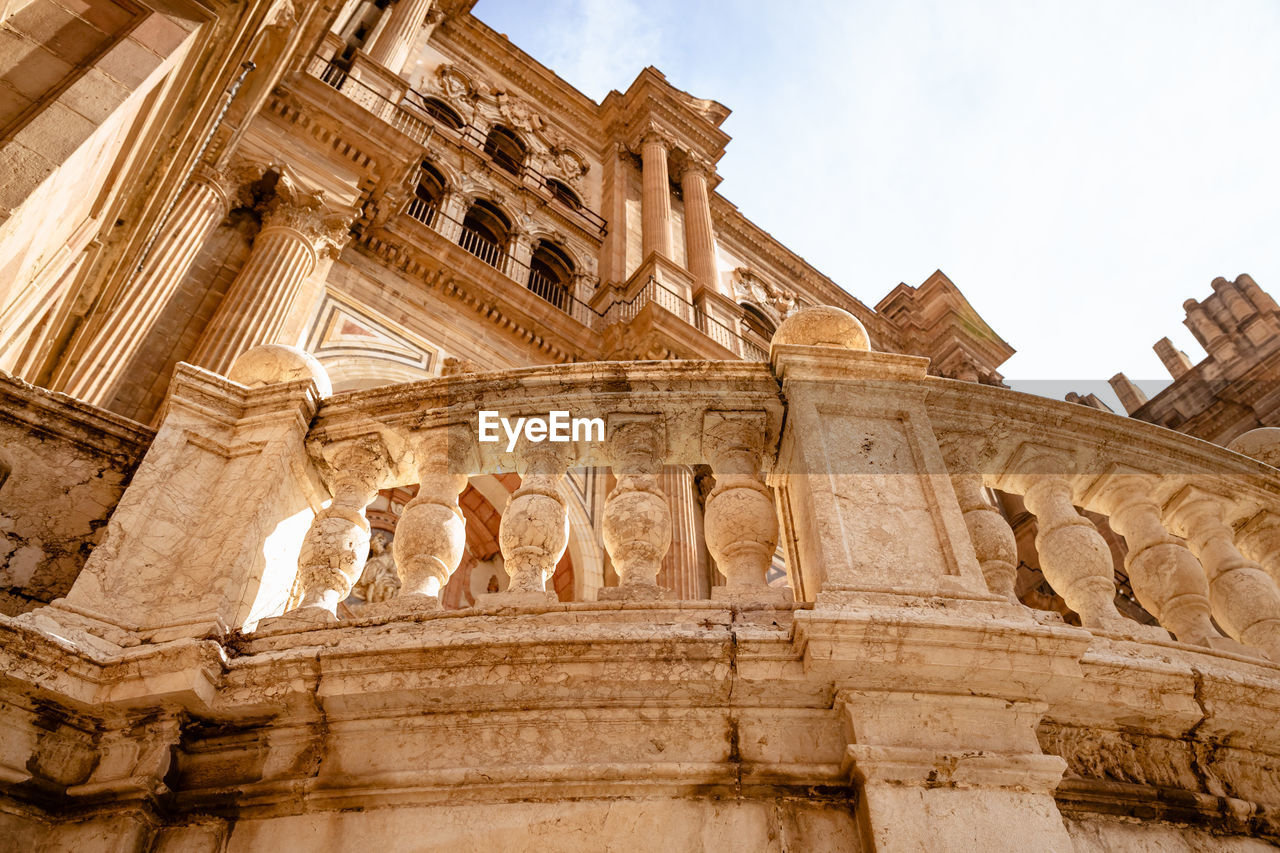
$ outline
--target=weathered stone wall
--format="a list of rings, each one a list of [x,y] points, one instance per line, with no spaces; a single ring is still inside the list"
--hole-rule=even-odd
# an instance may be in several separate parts
[[[68,397],[31,386],[4,373],[0,376],[0,612],[12,615],[53,600],[69,590],[151,440],[151,430]]]

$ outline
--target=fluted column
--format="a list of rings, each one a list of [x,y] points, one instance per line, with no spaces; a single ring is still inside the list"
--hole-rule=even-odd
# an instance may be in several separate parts
[[[387,13],[387,19],[367,49],[369,57],[389,70],[398,74],[406,63],[413,45],[431,7],[433,0],[398,0]]]
[[[196,348],[190,361],[215,372],[224,374],[238,355],[255,346],[276,342],[300,288],[315,267],[321,250],[331,250],[341,243],[345,229],[342,215],[331,214],[322,205],[319,194],[301,194],[282,186],[282,191],[270,205],[247,261],[233,282]]]
[[[697,505],[693,472],[688,465],[664,466],[658,479],[661,491],[666,495],[672,523],[672,539],[671,548],[663,562],[658,581],[659,585],[672,590],[676,598],[687,600],[707,599],[710,591],[706,550],[703,543],[702,516]]]
[[[138,274],[116,304],[107,311],[104,323],[93,337],[61,390],[79,399],[99,405],[109,404],[131,359],[145,340],[192,265],[206,236],[226,216],[231,196],[221,174],[202,166],[193,173]]]
[[[710,165],[691,155],[688,159],[682,175],[682,186],[684,201],[684,228],[686,247],[687,268],[694,278],[697,285],[708,290],[719,291],[720,287],[716,256],[716,247],[709,200],[708,176],[711,170]]]
[[[641,145],[642,167],[642,256],[646,258],[655,252],[668,259],[673,256],[670,226],[671,215],[668,164],[669,142],[663,134],[655,130],[645,134]]]

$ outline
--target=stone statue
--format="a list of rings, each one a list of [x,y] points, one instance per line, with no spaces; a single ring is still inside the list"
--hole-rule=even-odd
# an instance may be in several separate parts
[[[389,600],[396,595],[401,585],[390,543],[390,536],[383,532],[379,532],[370,540],[370,552],[363,571],[359,579],[352,589],[353,594],[360,597],[367,603],[375,603]]]

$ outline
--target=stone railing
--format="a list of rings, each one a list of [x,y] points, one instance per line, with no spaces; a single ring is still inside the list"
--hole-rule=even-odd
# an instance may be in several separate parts
[[[312,453],[325,471],[335,500],[316,517],[303,545],[299,568],[300,604],[290,615],[332,622],[336,605],[360,574],[369,534],[362,513],[380,489],[417,484],[418,492],[397,523],[394,551],[402,582],[399,596],[378,609],[384,613],[438,608],[437,595],[463,558],[463,517],[457,501],[470,476],[516,470],[523,480],[502,515],[499,539],[510,583],[505,591],[483,597],[488,604],[546,604],[556,597],[543,588],[569,544],[569,512],[561,485],[569,468],[610,468],[618,482],[602,508],[602,538],[620,585],[598,591],[601,598],[656,601],[667,593],[655,583],[672,536],[671,510],[657,482],[664,466],[709,464],[717,481],[705,504],[706,544],[726,580],[715,596],[781,602],[780,591],[766,587],[765,576],[777,546],[778,526],[770,494],[761,477],[780,430],[783,410],[776,385],[763,364],[618,362],[575,365],[450,378],[337,395],[325,402],[309,436]],[[511,424],[560,412],[564,419],[548,426],[569,440],[556,442],[531,427],[515,440],[496,422],[481,442],[480,412],[497,412]]]
[[[670,508],[658,482],[665,466],[709,465],[716,479],[705,505],[705,544],[724,580],[713,596],[777,604],[785,598],[764,580],[777,544],[783,542],[795,600],[840,603],[899,597],[955,596],[1016,606],[1014,533],[985,495],[986,487],[1020,495],[1037,522],[1039,562],[1046,579],[1089,630],[1141,640],[1184,643],[1252,658],[1280,656],[1280,476],[1268,465],[1179,434],[1070,404],[926,376],[924,359],[865,351],[865,336],[843,312],[816,308],[793,320],[774,342],[771,365],[741,362],[606,362],[465,375],[314,398],[319,366],[283,347],[267,347],[238,363],[231,376],[263,388],[249,391],[191,367],[179,370],[169,413],[137,480],[170,482],[165,489],[126,493],[109,546],[96,553],[62,605],[135,631],[145,610],[131,596],[149,582],[130,562],[182,566],[198,594],[142,633],[226,631],[271,618],[328,623],[360,574],[369,548],[366,509],[382,489],[418,485],[398,524],[393,548],[401,580],[400,596],[368,612],[397,613],[439,608],[438,595],[463,558],[464,519],[457,500],[471,477],[516,470],[523,481],[502,513],[499,539],[510,586],[483,599],[493,604],[555,601],[544,585],[568,546],[570,513],[562,483],[570,468],[610,469],[618,482],[603,507],[599,534],[620,583],[598,597],[654,601],[670,594],[655,583],[672,538]],[[169,543],[173,552],[158,555],[154,528],[176,527],[196,496],[172,494],[172,470],[227,472],[245,471],[243,513],[264,544],[246,540],[230,563],[210,561],[198,544],[239,515],[205,513],[204,526]],[[1116,610],[1115,568],[1107,541],[1077,507],[1104,515],[1129,548],[1125,567],[1138,601],[1162,626],[1139,625]],[[513,435],[495,421],[481,441],[481,411],[507,421],[563,419]],[[215,398],[225,412],[216,431],[202,425]],[[836,332],[808,328],[826,310],[836,317]],[[254,477],[265,466],[286,475],[267,482]],[[224,463],[191,448],[218,447]],[[788,344],[792,334],[823,343]],[[173,618],[186,608],[193,622]]]
[[[527,790],[598,814],[637,798],[664,816],[678,803],[700,827],[721,808],[803,808],[837,849],[944,850],[1238,849],[1213,840],[1230,834],[1280,840],[1280,671],[1277,645],[1280,470],[1229,450],[1096,410],[926,375],[927,360],[868,351],[866,332],[846,312],[820,307],[792,315],[773,338],[769,362],[636,362],[579,364],[474,374],[332,395],[315,360],[285,346],[246,352],[226,378],[180,364],[153,444],[67,597],[16,619],[0,618],[0,722],[23,735],[1,740],[0,769],[17,797],[55,781],[72,801],[114,808],[152,790],[167,796],[165,814],[217,816],[246,850],[297,839],[295,817],[377,830],[375,812],[481,803],[473,829],[498,814],[525,832]],[[442,611],[437,595],[460,563],[466,529],[459,498],[470,476],[520,472],[497,533],[509,584],[465,609]],[[656,568],[676,536],[659,471],[694,464],[712,469],[702,535],[725,581],[706,601],[670,600]],[[618,582],[557,602],[545,586],[575,526],[564,481],[571,467],[610,469],[617,481],[599,513],[600,536]],[[367,556],[369,505],[378,490],[418,484],[400,516],[393,545],[401,589],[345,620],[335,614]],[[1020,495],[1035,518],[1040,569],[1082,624],[1022,606],[1013,595],[1017,547],[1007,521],[985,497],[988,487]],[[604,428],[571,440],[478,441],[481,411],[514,419],[563,411]],[[1110,549],[1080,508],[1103,515],[1125,544],[1132,588],[1159,628],[1120,615]],[[781,542],[791,589],[766,587],[763,573]],[[1237,447],[1273,460],[1277,444],[1257,432]],[[398,818],[411,838],[424,819],[416,810]]]

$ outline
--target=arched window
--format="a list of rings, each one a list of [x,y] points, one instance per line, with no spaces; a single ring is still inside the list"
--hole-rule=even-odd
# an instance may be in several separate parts
[[[498,206],[491,201],[480,199],[473,203],[466,213],[458,244],[490,265],[501,268],[506,256],[505,248],[510,234],[511,222]]]
[[[527,286],[536,294],[561,310],[567,310],[569,293],[575,270],[573,262],[565,250],[557,244],[544,239],[537,244],[530,261],[530,274]]]
[[[546,185],[556,199],[571,209],[576,211],[580,209],[582,205],[581,201],[576,194],[568,185],[563,182],[553,178],[546,178]]]
[[[421,105],[425,112],[441,123],[455,130],[460,130],[464,126],[464,122],[459,114],[451,107],[440,99],[432,97],[422,97]]]
[[[773,322],[756,306],[744,302],[739,305],[744,309],[743,326],[748,335],[757,339],[767,347],[777,329]]]
[[[440,170],[429,161],[423,161],[414,198],[410,201],[407,211],[410,216],[427,225],[433,224],[442,202],[445,191],[445,179]]]
[[[519,175],[523,163],[526,151],[525,145],[513,131],[503,125],[495,125],[490,131],[484,143],[483,150],[503,169],[513,174]]]

